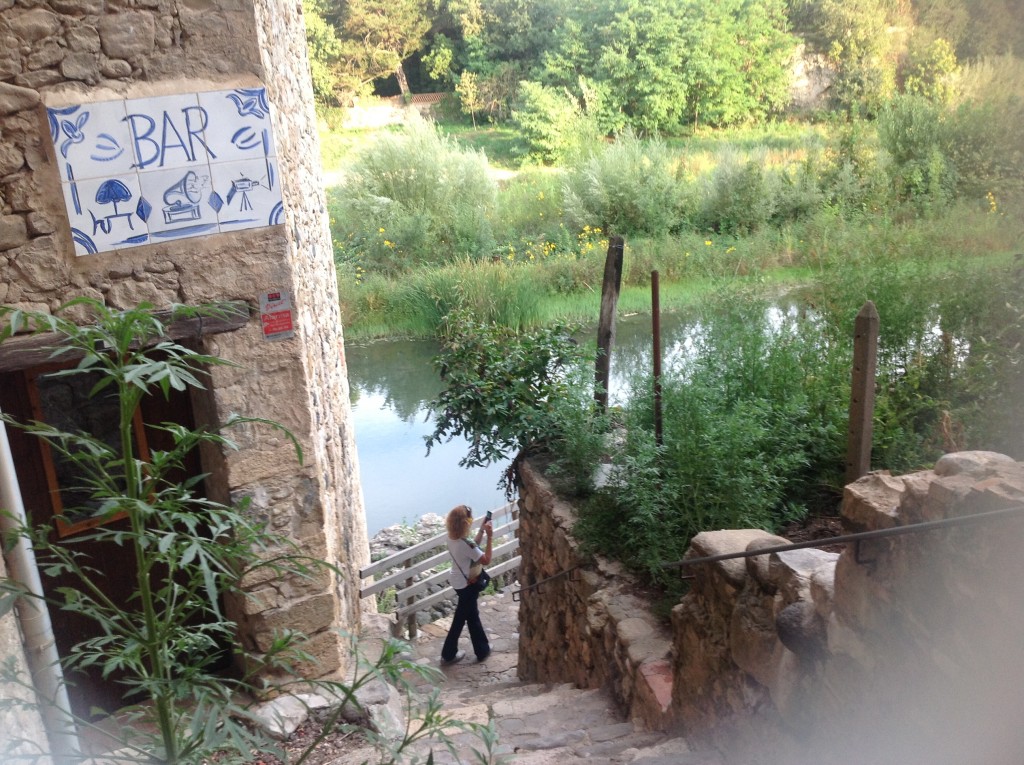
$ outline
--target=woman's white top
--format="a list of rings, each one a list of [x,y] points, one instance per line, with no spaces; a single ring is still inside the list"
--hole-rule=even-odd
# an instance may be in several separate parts
[[[471,566],[483,556],[484,552],[471,539],[452,539],[447,540],[448,549],[454,561],[449,577],[449,581],[452,587],[457,590],[465,588],[468,583],[466,578]]]

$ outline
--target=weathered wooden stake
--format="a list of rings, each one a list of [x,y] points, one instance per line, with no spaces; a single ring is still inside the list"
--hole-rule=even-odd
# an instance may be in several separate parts
[[[850,483],[870,472],[873,429],[874,398],[879,326],[880,320],[875,306],[871,300],[863,305],[855,320],[854,349],[851,396],[849,410],[848,448],[846,466],[846,482]]]
[[[610,236],[602,285],[602,294],[597,343],[598,347],[595,365],[595,402],[600,413],[607,412],[608,392],[610,380],[610,362],[615,333],[615,314],[621,283],[624,248],[624,239],[619,236]]]
[[[656,270],[651,272],[652,304],[653,366],[654,388],[654,424],[656,443],[659,447],[663,445],[662,387],[661,383],[662,369],[661,337],[660,322],[660,281],[659,272]]]
[[[411,612],[407,620],[408,640],[414,640],[417,636],[417,631],[416,612]],[[414,583],[414,578],[407,578],[405,588],[410,588]],[[405,568],[411,568],[413,564],[413,559],[408,559],[405,563]],[[413,605],[415,598],[411,597],[407,599],[407,605]]]

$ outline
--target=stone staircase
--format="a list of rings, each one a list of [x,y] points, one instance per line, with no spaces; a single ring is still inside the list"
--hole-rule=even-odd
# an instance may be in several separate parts
[[[480,600],[482,621],[490,637],[493,652],[484,663],[476,663],[470,649],[463,662],[443,668],[445,680],[439,689],[444,713],[458,721],[485,724],[492,719],[497,736],[488,760],[477,754],[486,750],[479,735],[451,729],[454,753],[427,741],[417,746],[422,757],[430,748],[438,765],[501,762],[523,765],[564,765],[585,761],[594,765],[633,763],[640,765],[724,765],[717,752],[691,751],[684,739],[661,732],[643,731],[624,717],[604,690],[581,690],[569,684],[551,685],[524,683],[517,680],[518,644],[518,605],[507,592]],[[451,619],[444,619],[424,626],[414,645],[417,661],[438,667],[440,649]],[[463,634],[462,649],[469,649],[468,633]]]

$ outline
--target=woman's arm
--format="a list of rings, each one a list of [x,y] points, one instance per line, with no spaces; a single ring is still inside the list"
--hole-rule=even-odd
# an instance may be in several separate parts
[[[485,521],[481,526],[477,533],[476,540],[478,547],[484,534],[486,533],[486,546],[484,554],[476,561],[483,565],[489,565],[492,555],[492,536],[493,530],[491,521]]]

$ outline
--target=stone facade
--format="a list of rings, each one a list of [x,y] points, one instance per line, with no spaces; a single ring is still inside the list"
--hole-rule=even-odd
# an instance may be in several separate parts
[[[277,420],[298,437],[306,458],[301,466],[288,440],[258,426],[234,432],[239,451],[204,455],[209,494],[220,501],[250,498],[252,511],[309,553],[338,565],[341,572],[306,581],[255,580],[247,583],[254,596],[235,606],[244,647],[259,653],[275,630],[286,626],[311,635],[307,648],[320,663],[302,670],[312,676],[341,672],[345,659],[337,628],[356,628],[365,605],[358,600],[358,570],[369,557],[349,402],[343,342],[300,3],[271,0],[0,0],[0,304],[47,312],[76,297],[87,296],[113,307],[243,301],[255,310],[259,293],[279,289],[290,293],[295,315],[295,335],[287,340],[265,341],[258,317],[239,330],[205,338],[202,349],[241,365],[212,369],[208,396],[196,416],[221,422],[234,412]],[[46,122],[45,106],[265,86],[269,98],[284,206],[283,224],[76,257]]]
[[[988,522],[935,529],[846,545],[842,553],[803,549],[695,565],[691,590],[672,611],[671,631],[653,621],[629,580],[603,561],[583,561],[571,533],[574,509],[557,499],[544,479],[525,464],[521,482],[523,586],[571,568],[584,567],[521,598],[520,676],[527,680],[573,682],[582,687],[608,686],[635,718],[683,731],[688,740],[716,746],[734,763],[847,763],[854,759],[875,763],[1020,762],[1024,739],[1016,708],[1024,682],[1024,596],[1020,587],[1024,570],[1019,551],[1024,513]],[[897,477],[875,472],[847,486],[842,509],[843,524],[852,533],[965,516],[1024,506],[1024,464],[989,452],[967,452],[943,456],[934,469]],[[755,529],[702,532],[693,539],[688,558],[752,551],[788,542]],[[629,691],[644,686],[670,694],[670,702],[662,706],[638,703],[644,694]],[[670,677],[659,686],[644,668],[667,664]]]

